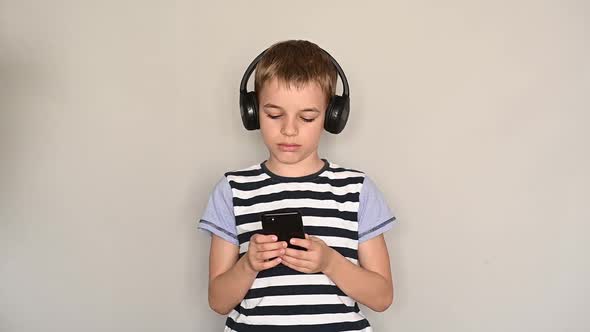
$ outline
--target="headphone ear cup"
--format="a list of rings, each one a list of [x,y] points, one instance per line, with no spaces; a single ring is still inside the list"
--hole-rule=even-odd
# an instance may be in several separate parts
[[[256,130],[260,128],[258,112],[258,103],[256,94],[253,90],[252,92],[240,93],[240,111],[242,120],[244,127],[248,130]]]
[[[325,130],[331,133],[335,134],[339,134],[344,128],[347,122],[349,114],[349,97],[335,95],[331,97],[330,102],[327,108],[326,113],[326,117],[324,122],[324,126]]]

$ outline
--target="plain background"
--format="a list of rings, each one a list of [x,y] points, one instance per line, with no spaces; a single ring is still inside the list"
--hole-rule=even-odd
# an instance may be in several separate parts
[[[376,181],[401,223],[386,235],[395,279],[395,304],[382,314],[365,310],[376,331],[588,331],[590,327],[590,206],[590,96],[590,4],[586,1],[290,1],[49,1],[3,0],[0,9],[0,331],[222,331],[224,320],[207,305],[208,235],[195,229],[210,192],[224,172],[263,161],[268,156],[258,132],[245,132],[238,115],[238,86],[244,69],[259,52],[276,41],[308,38],[336,56],[350,79],[352,101],[350,123],[341,135],[324,134],[320,155],[347,167],[363,170]]]

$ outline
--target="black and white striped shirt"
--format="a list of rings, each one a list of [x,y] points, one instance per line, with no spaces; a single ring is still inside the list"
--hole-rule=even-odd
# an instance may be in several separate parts
[[[391,228],[396,220],[375,184],[362,172],[341,167],[324,159],[324,167],[316,173],[300,177],[285,177],[274,174],[262,163],[243,169],[226,173],[211,196],[207,209],[200,222],[199,228],[217,235],[239,246],[239,257],[243,256],[248,249],[250,237],[262,229],[260,215],[266,212],[297,211],[301,213],[306,234],[319,238],[353,263],[358,265],[358,244]],[[369,323],[354,299],[348,296],[323,273],[305,274],[280,264],[273,268],[260,271],[241,303],[236,306],[227,317],[225,331],[282,331],[288,332],[303,331],[372,331]]]

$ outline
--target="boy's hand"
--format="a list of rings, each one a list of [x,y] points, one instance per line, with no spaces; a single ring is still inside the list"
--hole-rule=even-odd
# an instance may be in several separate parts
[[[284,254],[287,244],[285,241],[277,242],[277,237],[273,235],[254,234],[250,239],[248,250],[246,254],[247,258],[248,267],[257,272],[274,267],[283,261],[280,256]]]
[[[316,237],[305,234],[305,239],[292,238],[290,243],[307,249],[306,251],[287,248],[284,255],[282,256],[283,264],[297,271],[305,273],[309,273],[324,272],[331,262],[334,254],[336,251],[328,246],[324,241]]]

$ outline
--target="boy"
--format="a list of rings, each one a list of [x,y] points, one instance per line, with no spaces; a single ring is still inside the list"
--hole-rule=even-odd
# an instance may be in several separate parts
[[[358,307],[359,302],[376,311],[385,311],[393,301],[393,286],[387,249],[382,233],[390,229],[396,220],[376,185],[362,172],[341,167],[318,156],[318,145],[323,129],[338,133],[346,122],[348,102],[334,98],[348,98],[348,87],[343,73],[333,58],[315,44],[300,39],[276,43],[258,57],[249,68],[242,81],[243,94],[252,67],[256,64],[255,97],[241,96],[243,123],[249,129],[260,128],[264,142],[269,151],[269,158],[261,163],[239,170],[225,173],[214,189],[199,225],[200,229],[211,233],[209,272],[209,305],[217,313],[227,315],[225,331],[372,331],[369,323]],[[261,235],[260,213],[295,209],[302,214],[306,239],[291,239],[291,243],[308,250],[287,249],[287,242],[277,241],[276,235]],[[334,96],[338,73],[345,84],[345,96]]]

